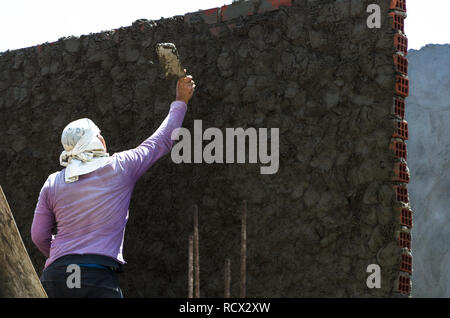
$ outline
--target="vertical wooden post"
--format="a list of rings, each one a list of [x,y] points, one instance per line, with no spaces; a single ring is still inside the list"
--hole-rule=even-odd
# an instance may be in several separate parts
[[[224,294],[224,298],[230,298],[230,290],[231,272],[231,261],[228,257],[225,261],[224,280],[224,287],[225,285]]]
[[[241,234],[241,266],[240,295],[241,299],[246,297],[246,257],[247,245],[246,247],[247,241],[247,203],[245,199],[242,204],[242,216],[241,223],[242,221]]]
[[[47,296],[31,261],[21,237],[12,213],[1,186],[0,187],[0,278],[0,298],[46,298]]]
[[[193,236],[194,242],[194,257],[195,281],[194,279],[195,287],[195,292],[194,297],[196,298],[200,298],[200,280],[199,275],[200,271],[199,260],[199,240],[198,219],[198,206],[194,204],[194,238]]]
[[[189,239],[188,258],[188,298],[193,298],[193,235],[189,235]]]

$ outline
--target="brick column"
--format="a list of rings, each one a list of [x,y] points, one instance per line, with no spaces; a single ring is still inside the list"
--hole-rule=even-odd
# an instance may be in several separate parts
[[[398,207],[394,210],[397,215],[399,225],[399,229],[396,233],[398,245],[402,252],[399,267],[399,274],[395,284],[394,291],[400,294],[410,296],[411,292],[412,259],[411,248],[411,229],[413,224],[412,219],[413,213],[410,206],[407,187],[410,179],[409,170],[407,164],[407,153],[405,141],[408,139],[408,124],[405,119],[405,99],[409,94],[408,63],[407,57],[408,40],[404,32],[404,20],[406,17],[406,0],[390,0],[390,8],[391,12],[389,14],[392,19],[392,26],[395,31],[393,42],[396,51],[393,57],[393,61],[397,75],[396,74],[395,95],[393,103],[394,127],[394,132],[391,140],[390,149],[394,151],[396,160],[394,164],[392,180],[396,194],[396,198]]]

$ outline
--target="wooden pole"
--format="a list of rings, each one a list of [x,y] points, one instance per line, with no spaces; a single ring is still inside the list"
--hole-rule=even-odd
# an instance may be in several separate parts
[[[189,239],[188,258],[188,298],[193,298],[193,235],[189,235]]]
[[[194,204],[194,238],[193,236],[194,242],[194,262],[195,278],[194,282],[195,286],[195,292],[194,297],[196,298],[200,298],[200,280],[199,276],[200,271],[199,260],[199,240],[198,219],[198,206]]]
[[[246,295],[246,257],[247,245],[246,247],[247,241],[247,203],[245,199],[242,204],[242,216],[241,223],[242,221],[241,234],[241,264],[240,297],[245,299]]]
[[[47,296],[45,291],[34,268],[24,244],[10,208],[2,189],[0,185],[0,298],[46,298]]]
[[[225,288],[224,293],[224,297],[226,298],[230,298],[230,290],[231,272],[231,261],[228,257],[225,261],[224,281]]]

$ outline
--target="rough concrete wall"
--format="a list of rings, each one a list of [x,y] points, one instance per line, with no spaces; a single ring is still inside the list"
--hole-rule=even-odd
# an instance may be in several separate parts
[[[413,232],[414,265],[413,284],[413,297],[450,297],[450,271],[448,267],[450,260],[448,243],[450,239],[450,232],[447,227],[449,220],[448,208],[450,204],[450,142],[448,138],[450,134],[450,79],[449,75],[450,63],[450,45],[428,45],[419,50],[412,50],[408,53],[410,66],[411,93],[407,100],[408,105],[406,118],[411,128],[410,138],[408,142],[408,150],[409,156],[408,163],[411,170],[411,181],[410,185],[411,203],[414,213],[415,226]]]
[[[389,147],[394,131],[392,109],[395,79],[392,19],[388,16],[389,2],[379,0],[307,1],[298,0],[289,7],[236,19],[231,28],[187,16],[155,21],[138,21],[131,26],[109,32],[65,39],[31,48],[3,53],[0,57],[0,109],[2,116],[0,148],[0,180],[16,216],[17,223],[35,265],[40,273],[44,260],[31,242],[29,231],[38,193],[47,176],[59,169],[60,135],[66,123],[87,116],[98,124],[107,140],[110,153],[134,147],[153,132],[167,113],[169,103],[174,99],[174,83],[164,82],[154,51],[157,42],[175,42],[184,63],[199,85],[183,124],[192,131],[194,118],[203,120],[203,128],[270,127],[280,128],[280,169],[276,175],[260,175],[259,164],[173,164],[169,156],[160,160],[137,184],[130,207],[130,217],[126,232],[124,252],[128,264],[120,282],[127,297],[183,297],[187,295],[187,264],[188,236],[192,231],[192,204],[199,204],[201,280],[202,297],[223,297],[223,266],[226,256],[232,259],[232,297],[239,294],[239,258],[240,216],[238,208],[242,200],[248,200],[248,240],[247,281],[249,297],[395,296],[400,265],[398,206],[392,180],[395,157]],[[367,29],[367,6],[370,2],[381,5],[382,29]],[[367,289],[368,264],[379,264],[382,269],[382,289]]]

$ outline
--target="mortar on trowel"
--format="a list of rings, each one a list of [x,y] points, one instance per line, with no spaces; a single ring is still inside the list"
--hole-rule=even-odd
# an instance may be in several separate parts
[[[178,79],[186,76],[186,74],[180,63],[178,52],[176,46],[172,43],[160,43],[156,45],[156,52],[158,56],[160,64],[163,68],[166,79]]]

